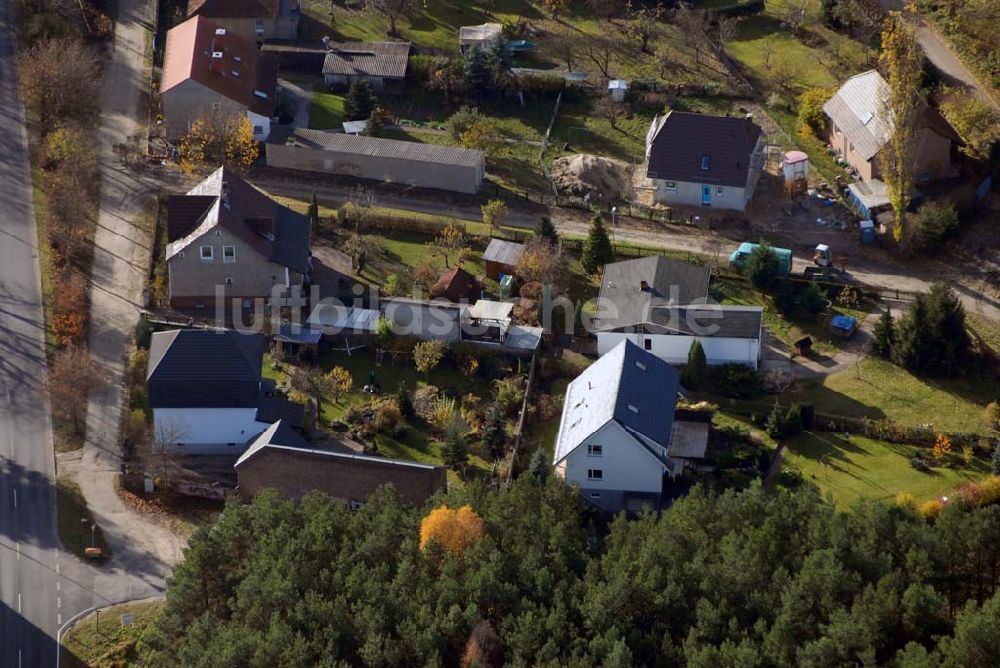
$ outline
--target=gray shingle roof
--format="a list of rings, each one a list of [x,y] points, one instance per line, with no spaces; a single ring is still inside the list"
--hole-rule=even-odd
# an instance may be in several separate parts
[[[676,308],[652,308],[649,321],[645,325],[645,331],[651,334],[663,334],[676,333],[700,336],[757,339],[760,335],[764,308],[759,306],[727,305],[707,305]]]
[[[656,179],[736,187],[746,187],[753,152],[762,130],[748,118],[723,117],[672,111],[659,119],[654,119],[649,138],[647,177]]]
[[[352,42],[348,43],[331,44],[325,59],[322,72],[326,75],[369,76],[401,79],[405,77],[411,45],[407,42],[373,42],[369,43]]]
[[[272,132],[268,141],[272,143],[284,143],[305,148],[349,154],[364,155],[388,159],[405,160],[437,164],[479,167],[485,164],[485,154],[481,151],[455,147],[398,140],[389,138],[349,135],[339,132],[299,128],[289,132]]]
[[[150,405],[154,408],[197,408],[258,407],[260,399],[260,383],[265,337],[258,334],[240,334],[233,331],[187,330],[173,330],[154,333],[151,340],[147,379],[147,387]]]
[[[672,304],[676,306],[687,305],[707,298],[711,271],[706,267],[662,256],[652,256],[633,260],[607,264],[604,269],[598,303],[614,308],[600,308],[593,324],[597,330],[604,330],[646,322],[653,306]],[[648,289],[641,289],[644,281]]]
[[[680,377],[679,372],[666,362],[628,341],[623,341],[589,367],[569,384],[564,401],[564,409],[554,454],[554,462],[558,463],[596,431],[613,419],[626,429],[666,448],[670,441]]]
[[[273,423],[280,420],[292,427],[303,429],[305,421],[305,406],[301,404],[279,396],[262,396],[259,400],[259,405],[255,420],[260,422]]]
[[[524,250],[524,245],[519,243],[493,238],[490,241],[483,255],[484,261],[490,261],[511,266],[515,266],[519,263]]]

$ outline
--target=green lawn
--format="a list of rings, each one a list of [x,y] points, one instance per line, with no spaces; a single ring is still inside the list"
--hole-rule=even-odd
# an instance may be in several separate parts
[[[345,117],[345,96],[338,94],[317,90],[313,95],[310,110],[309,127],[315,129],[335,129],[340,130]]]
[[[110,551],[99,525],[94,531],[90,530],[94,521],[78,484],[66,477],[58,477],[56,487],[59,537],[65,549],[80,558],[84,558],[85,548],[94,546],[102,549],[106,556],[110,556]]]
[[[1000,382],[994,377],[971,373],[953,378],[936,378],[918,377],[889,362],[873,358],[866,358],[855,368],[818,380],[800,381],[790,392],[789,401],[813,401],[817,411],[838,415],[888,418],[905,425],[932,424],[934,428],[945,431],[986,433],[987,428],[983,415],[985,405],[1000,395]]]
[[[71,628],[64,636],[63,643],[67,656],[64,664],[73,668],[84,666],[98,668],[134,665],[136,643],[163,606],[163,600],[116,605],[85,617]],[[131,614],[133,619],[131,624],[122,626],[122,614]]]
[[[928,472],[918,471],[909,464],[909,457],[918,452],[929,455],[929,449],[882,442],[852,435],[849,439],[843,435],[828,433],[804,433],[790,440],[785,456],[785,463],[800,470],[806,481],[817,485],[823,494],[830,493],[838,507],[848,507],[861,498],[891,500],[900,494],[911,494],[918,501],[929,500],[948,493],[965,482],[982,478],[990,472],[986,461],[976,460],[966,468],[960,454],[953,453],[945,461],[945,465],[933,468]]]

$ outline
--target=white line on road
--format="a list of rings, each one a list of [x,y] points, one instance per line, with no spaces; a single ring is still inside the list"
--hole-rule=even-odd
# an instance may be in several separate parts
[[[57,608],[61,608],[61,596],[57,596]]]
[[[57,625],[61,627],[62,625],[62,615],[60,611],[58,614],[57,612]]]
[[[20,592],[18,592],[17,599],[18,613],[21,613],[22,609],[22,597]]]
[[[20,560],[21,556],[20,543],[19,541],[16,541],[16,546],[17,560]]]
[[[62,582],[58,581],[56,583],[56,589],[57,591],[61,591],[61,583]]]

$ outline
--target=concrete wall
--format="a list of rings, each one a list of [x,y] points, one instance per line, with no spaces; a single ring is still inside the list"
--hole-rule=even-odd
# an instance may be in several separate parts
[[[246,448],[247,441],[266,429],[268,424],[255,421],[256,408],[154,408],[154,433],[171,434],[178,443],[183,443],[183,447],[177,446],[175,450],[188,454],[239,454]]]
[[[596,432],[565,458],[565,478],[568,483],[576,483],[589,491],[601,490],[652,493],[662,493],[663,474],[665,469],[616,422],[610,422]],[[587,444],[601,445],[604,453],[600,456],[588,455]],[[589,469],[599,469],[604,473],[601,480],[588,479]]]
[[[485,165],[481,164],[477,167],[435,164],[411,160],[389,159],[365,155],[353,154],[268,143],[266,147],[267,165],[274,167],[343,175],[392,183],[400,183],[413,186],[473,194],[477,192],[485,175]]]
[[[751,339],[720,337],[695,337],[690,335],[676,335],[604,332],[599,332],[597,336],[598,342],[598,355],[604,355],[624,340],[630,340],[641,348],[645,348],[645,341],[649,341],[651,345],[650,352],[667,362],[675,365],[687,363],[688,352],[693,341],[698,338],[702,344],[708,364],[713,365],[728,363],[742,363],[757,369],[761,350],[759,339]]]
[[[214,301],[216,286],[224,286],[228,298],[242,298],[269,297],[275,284],[286,286],[286,268],[268,260],[242,239],[220,225],[186,246],[181,257],[179,253],[168,261],[170,301],[176,307],[182,307],[193,299],[202,301],[210,309]],[[304,277],[297,272],[288,270],[287,275],[290,285],[301,285]],[[225,262],[223,246],[235,246],[235,262]],[[201,260],[201,246],[211,246],[213,251],[213,261]],[[232,278],[232,285],[226,285],[226,278]]]
[[[239,18],[214,18],[206,17],[212,22],[224,27],[227,31],[252,41],[267,39],[293,40],[297,38],[299,15],[287,15],[275,19],[267,18],[261,20],[260,25],[264,32],[257,32],[257,19]]]
[[[444,467],[429,468],[363,459],[331,456],[265,448],[237,468],[239,491],[242,498],[249,500],[265,488],[275,488],[285,497],[298,498],[312,491],[321,491],[334,498],[346,500],[365,501],[381,485],[392,484],[402,497],[413,504],[421,504],[438,491],[446,488],[446,471]]]
[[[746,188],[678,181],[674,182],[674,188],[668,188],[668,181],[659,179],[652,179],[655,185],[654,198],[656,202],[668,205],[695,207],[703,207],[702,196],[702,185],[708,185],[711,189],[711,201],[710,208],[743,211],[746,206],[748,199]]]

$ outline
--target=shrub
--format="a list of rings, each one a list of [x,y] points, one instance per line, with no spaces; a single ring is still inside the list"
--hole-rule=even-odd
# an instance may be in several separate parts
[[[994,475],[1000,475],[1000,445],[996,445],[991,454],[991,469]]]
[[[929,202],[921,207],[916,214],[913,229],[912,246],[916,252],[925,254],[938,251],[946,241],[957,236],[960,229],[959,219],[954,206],[951,202]]]
[[[522,401],[522,394],[520,383],[514,378],[495,380],[496,396],[496,401],[500,406],[505,414],[512,415],[520,405]]]
[[[826,116],[823,110],[823,106],[830,97],[830,91],[822,88],[814,88],[803,93],[799,100],[799,120],[802,125],[817,138],[823,138],[826,127]]]
[[[905,493],[905,492],[897,495],[895,499],[895,504],[898,506],[912,509],[916,509],[916,498],[910,493]]]
[[[926,520],[932,520],[937,519],[943,507],[941,500],[931,500],[920,505],[918,509],[920,516]]]
[[[476,106],[463,105],[444,122],[444,128],[449,134],[453,140],[457,142],[461,141],[463,135],[476,123],[484,118]]]
[[[400,411],[402,417],[408,420],[413,420],[416,415],[414,408],[414,404],[412,396],[404,382],[400,382],[396,395],[396,403]]]
[[[1000,403],[994,400],[989,403],[986,407],[984,413],[987,425],[992,431],[1000,430]]]
[[[692,343],[689,350],[687,364],[682,373],[682,382],[686,388],[693,390],[698,388],[704,382],[707,372],[707,359],[702,345],[697,338]]]
[[[428,421],[440,430],[445,430],[454,419],[456,411],[456,403],[454,398],[444,397],[438,397],[431,409],[428,417]]]
[[[782,426],[782,430],[784,437],[791,437],[803,432],[803,427],[802,410],[800,404],[793,404],[788,410],[784,417],[784,421]]]
[[[402,414],[398,405],[394,399],[388,398],[384,398],[373,401],[372,408],[374,413],[370,424],[374,432],[385,432],[394,433],[399,424],[402,420]]]
[[[810,282],[801,291],[798,297],[798,301],[801,308],[806,312],[814,315],[823,311],[827,305],[827,297],[824,291],[818,284]]]
[[[426,420],[429,420],[440,394],[439,388],[432,385],[425,385],[420,387],[414,392],[412,401],[416,415]]]
[[[746,365],[735,363],[727,363],[710,368],[710,376],[714,387],[717,393],[727,397],[736,398],[747,398],[755,395],[760,391],[761,381],[758,373]]]
[[[909,457],[909,462],[912,468],[921,472],[930,472],[930,467],[926,461],[921,457],[917,455]]]
[[[770,289],[776,284],[780,269],[780,260],[770,245],[766,243],[759,243],[752,251],[746,259],[743,268],[743,273],[758,290],[765,291]]]

